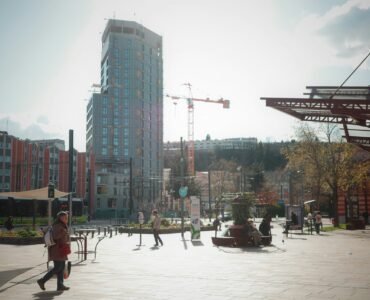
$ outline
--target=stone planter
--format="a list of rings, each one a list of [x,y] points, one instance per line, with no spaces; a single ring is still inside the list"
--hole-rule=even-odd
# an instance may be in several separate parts
[[[249,237],[246,235],[244,226],[242,225],[233,225],[229,227],[230,236],[234,238],[235,238],[235,244],[240,247],[247,246],[249,241]]]

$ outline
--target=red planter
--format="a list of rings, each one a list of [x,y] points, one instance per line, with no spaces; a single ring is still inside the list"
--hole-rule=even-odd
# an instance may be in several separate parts
[[[250,242],[250,237],[246,235],[245,229],[243,225],[233,225],[229,227],[230,236],[234,238],[235,238],[235,244],[240,247],[247,246]]]
[[[347,230],[354,230],[361,229],[365,229],[365,222],[362,220],[353,220],[349,221],[349,222],[346,227]]]

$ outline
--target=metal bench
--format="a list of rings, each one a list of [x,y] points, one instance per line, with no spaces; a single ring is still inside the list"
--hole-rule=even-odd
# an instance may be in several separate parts
[[[288,239],[289,231],[291,235],[291,238],[293,233],[292,231],[298,230],[302,231],[300,232],[303,233],[303,227],[300,225],[291,225],[290,224],[289,229],[288,231],[287,228],[285,230],[286,236]]]

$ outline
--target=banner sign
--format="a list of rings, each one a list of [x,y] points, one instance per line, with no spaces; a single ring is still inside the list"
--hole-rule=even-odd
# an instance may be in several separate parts
[[[191,197],[191,240],[199,240],[200,238],[200,199],[196,197]]]

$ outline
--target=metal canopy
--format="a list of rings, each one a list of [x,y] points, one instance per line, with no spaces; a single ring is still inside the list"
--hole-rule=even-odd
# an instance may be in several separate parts
[[[339,88],[335,86],[306,86],[309,92],[303,93],[310,98],[285,98],[261,97],[260,99],[266,101],[266,106],[271,107],[295,117],[303,121],[325,122],[329,123],[340,124],[343,126],[343,135],[349,143],[355,144],[366,150],[370,151],[370,86],[352,86]]]

